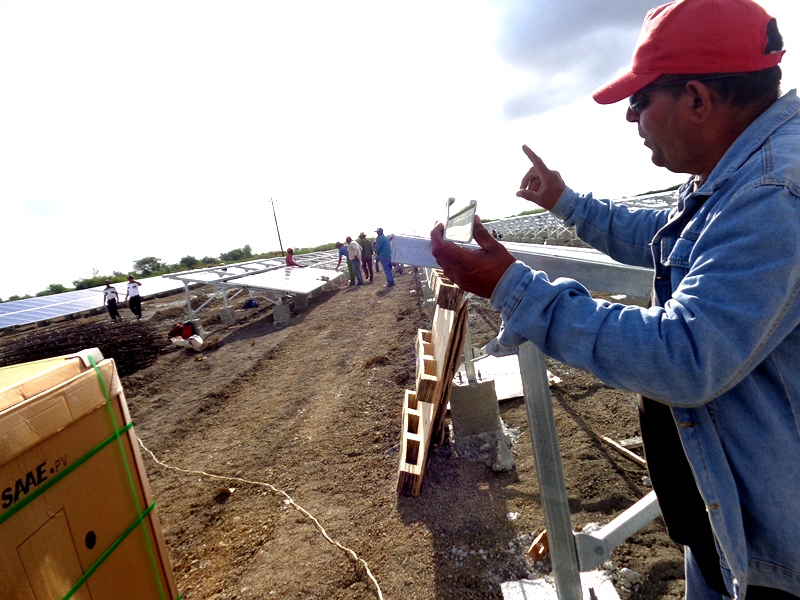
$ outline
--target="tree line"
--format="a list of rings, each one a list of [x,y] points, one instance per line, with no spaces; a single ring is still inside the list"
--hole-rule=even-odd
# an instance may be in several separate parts
[[[52,283],[45,289],[32,296],[28,294],[24,295],[13,295],[6,299],[0,299],[0,303],[91,288],[103,285],[106,280],[115,283],[126,281],[129,274],[139,277],[149,277],[243,261],[250,259],[273,258],[282,256],[282,251],[273,251],[253,256],[251,245],[247,244],[242,247],[221,253],[217,258],[208,256],[198,259],[190,255],[184,256],[178,263],[168,264],[158,258],[151,256],[144,257],[133,262],[133,269],[131,273],[125,273],[118,271],[113,271],[111,275],[101,275],[95,270],[92,277],[78,279],[72,282],[73,287],[68,287],[58,283]],[[295,248],[295,254],[326,250],[333,248],[335,244],[331,243],[313,248]]]

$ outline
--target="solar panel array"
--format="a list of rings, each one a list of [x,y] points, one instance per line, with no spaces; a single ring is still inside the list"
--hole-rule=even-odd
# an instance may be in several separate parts
[[[34,323],[45,323],[53,320],[103,308],[103,285],[87,289],[0,303],[0,329],[11,328]],[[182,283],[157,277],[137,279],[141,283],[140,292],[144,299],[163,293],[183,289]],[[117,289],[120,300],[124,299],[127,282],[119,282],[112,285]]]
[[[103,286],[32,298],[0,303],[0,330],[36,323],[44,323],[74,315],[103,309]],[[183,279],[179,277],[153,277],[136,279],[142,284],[140,291],[144,299],[167,292],[175,292],[183,289],[183,282],[210,283],[235,274],[244,275],[250,270],[267,268],[278,269],[285,265],[282,258],[275,260],[256,260],[210,269],[199,270],[191,278]],[[297,255],[298,262],[306,266],[313,266],[319,268],[335,269],[339,251],[330,250]],[[121,301],[125,296],[127,281],[111,284],[117,288]]]
[[[336,269],[338,258],[338,250],[330,250],[299,255],[295,259],[305,268],[287,267],[284,260],[272,260],[258,259],[164,275],[164,277],[181,281],[187,284],[194,283],[208,284],[223,289],[255,290],[289,294],[307,294],[316,292],[335,275],[331,271]]]
[[[245,276],[217,284],[222,287],[252,289],[271,292],[280,292],[288,294],[312,294],[322,288],[329,279],[335,276],[330,269],[289,267],[284,266],[270,271]]]

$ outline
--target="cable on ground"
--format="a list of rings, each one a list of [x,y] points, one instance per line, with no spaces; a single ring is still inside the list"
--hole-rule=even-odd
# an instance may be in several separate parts
[[[192,470],[168,465],[158,459],[144,444],[141,439],[137,436],[138,443],[152,458],[158,464],[167,469],[189,474],[200,475],[219,480],[233,481],[267,488],[274,493],[285,497],[284,503],[291,506],[311,520],[326,540],[347,554],[355,564],[362,567],[375,587],[379,600],[384,600],[379,584],[371,572],[366,561],[358,557],[355,551],[332,539],[317,519],[305,509],[294,501],[286,492],[268,483],[249,480],[237,477],[224,476],[208,473],[204,471]]]

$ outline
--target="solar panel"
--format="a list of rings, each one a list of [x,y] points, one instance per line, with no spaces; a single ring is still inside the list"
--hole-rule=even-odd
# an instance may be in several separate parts
[[[50,295],[18,300],[4,303],[0,303],[0,329],[47,321],[96,309],[102,309],[104,285],[91,288]],[[144,299],[164,293],[180,290],[182,286],[179,282],[166,280],[161,277],[151,277],[137,280],[141,283],[140,292]],[[119,282],[111,285],[116,288],[121,300],[125,297],[127,282]]]
[[[329,269],[290,267],[284,267],[270,271],[249,275],[220,283],[219,286],[280,292],[291,294],[310,294],[323,287],[328,280],[334,275]]]

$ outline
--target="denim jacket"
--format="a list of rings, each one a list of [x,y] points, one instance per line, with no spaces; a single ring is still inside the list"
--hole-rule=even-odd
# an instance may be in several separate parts
[[[594,300],[579,283],[564,278],[549,282],[545,274],[518,262],[507,269],[490,300],[504,319],[499,341],[510,346],[530,339],[547,355],[590,372],[609,385],[639,393],[670,405],[691,468],[710,516],[727,585],[734,597],[743,597],[747,584],[775,587],[800,595],[800,482],[800,102],[794,89],[778,100],[733,143],[704,184],[695,191],[691,181],[681,188],[677,207],[663,210],[635,209],[565,190],[552,212],[577,231],[580,238],[621,263],[654,268],[653,307],[643,308]]]

